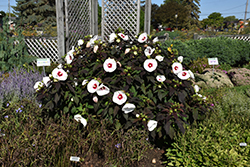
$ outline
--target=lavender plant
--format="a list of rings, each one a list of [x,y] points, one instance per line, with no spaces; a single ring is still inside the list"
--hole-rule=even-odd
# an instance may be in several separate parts
[[[13,71],[9,71],[6,75],[6,73],[1,72],[0,78],[5,78],[1,81],[0,86],[0,105],[6,104],[8,102],[16,102],[26,98],[30,100],[35,100],[35,91],[33,87],[37,79],[42,79],[42,74],[37,71],[32,71],[28,72],[26,69],[22,68],[16,69],[18,68],[14,68]]]

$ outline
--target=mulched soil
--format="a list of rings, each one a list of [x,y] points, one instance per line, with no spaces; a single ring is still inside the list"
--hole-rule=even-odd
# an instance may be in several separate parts
[[[154,149],[149,149],[144,153],[144,157],[138,162],[135,162],[135,164],[128,167],[163,167],[167,166],[163,164],[164,160],[163,161],[164,150],[158,149],[160,148],[156,148]],[[75,163],[71,162],[72,167],[76,166],[79,167],[114,167],[110,165],[102,165],[106,163],[105,162],[104,158],[103,158],[97,155],[99,154],[95,154],[90,157],[87,157],[83,160],[85,161],[80,164],[82,165]],[[119,167],[121,167],[120,165]]]

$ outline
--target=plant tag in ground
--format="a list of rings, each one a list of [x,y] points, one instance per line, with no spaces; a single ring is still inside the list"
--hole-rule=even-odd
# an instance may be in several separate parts
[[[79,162],[80,161],[80,157],[72,156],[70,157],[70,161],[74,161]]]
[[[218,60],[218,58],[208,58],[208,64],[211,65],[219,65]]]
[[[240,143],[240,146],[247,146],[247,143]]]
[[[37,64],[38,68],[40,66],[50,66],[50,59],[48,58],[45,58],[41,59],[37,59]]]

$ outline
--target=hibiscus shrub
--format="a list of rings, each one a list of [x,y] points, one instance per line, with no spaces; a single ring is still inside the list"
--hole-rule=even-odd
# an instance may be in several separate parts
[[[34,87],[37,90],[38,98],[42,103],[44,107],[44,114],[48,115],[59,119],[61,110],[65,114],[69,114],[77,120],[86,126],[87,122],[84,118],[91,116],[97,119],[107,119],[115,126],[126,130],[133,126],[139,128],[148,128],[150,139],[164,139],[169,136],[172,138],[177,130],[185,132],[184,124],[191,124],[194,120],[203,119],[210,106],[204,97],[198,93],[197,87],[195,88],[192,81],[194,78],[193,73],[181,64],[184,57],[176,57],[170,47],[167,51],[162,50],[159,45],[157,38],[153,39],[145,33],[143,33],[133,39],[120,32],[111,34],[108,43],[97,40],[97,36],[88,36],[78,41],[78,47],[72,49],[65,57],[65,62],[54,69],[49,77],[44,77],[43,81],[36,83]]]

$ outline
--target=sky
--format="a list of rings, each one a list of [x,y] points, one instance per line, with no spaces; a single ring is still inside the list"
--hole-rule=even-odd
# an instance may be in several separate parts
[[[223,17],[231,16],[235,16],[238,19],[244,19],[246,6],[247,0],[200,0],[200,11],[201,11],[199,20],[201,20],[208,17],[211,13],[216,12],[217,12],[221,13]],[[8,12],[8,0],[1,0],[0,5],[0,11],[4,10],[2,11]],[[163,2],[165,0],[151,0],[151,2],[160,6]],[[16,1],[14,0],[10,0],[10,4],[11,6],[15,6],[16,5]],[[250,1],[248,4],[248,11],[250,11]],[[248,13],[247,14],[247,18],[250,18],[250,12]],[[98,0],[99,4],[101,5],[102,0]]]

